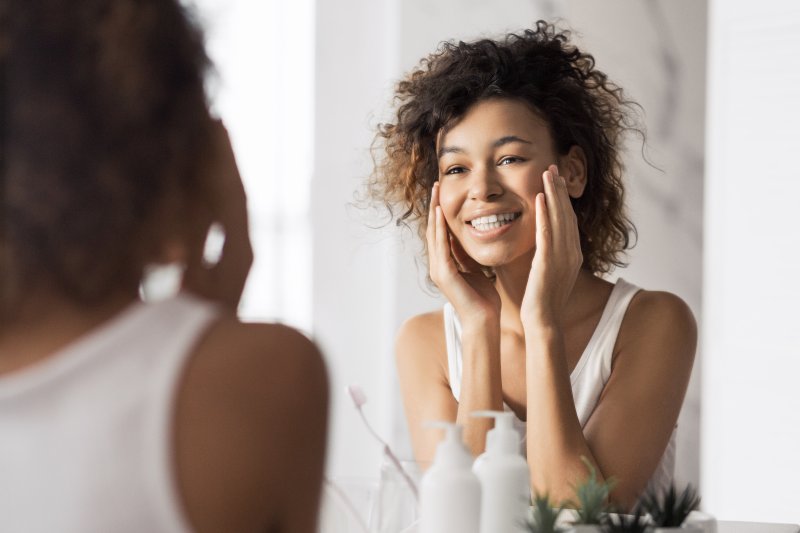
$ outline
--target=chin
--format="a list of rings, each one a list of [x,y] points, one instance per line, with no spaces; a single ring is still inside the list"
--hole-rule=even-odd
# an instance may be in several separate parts
[[[490,251],[482,250],[478,253],[470,254],[473,259],[482,266],[492,268],[501,267],[513,261],[514,257],[507,253],[499,253],[497,252],[493,253]]]
[[[467,252],[476,262],[485,267],[495,269],[508,265],[523,258],[529,263],[532,261],[533,254],[533,250],[527,251],[518,251],[520,250],[511,251],[506,249],[500,250],[493,250],[484,248],[480,250],[472,250],[473,253]]]

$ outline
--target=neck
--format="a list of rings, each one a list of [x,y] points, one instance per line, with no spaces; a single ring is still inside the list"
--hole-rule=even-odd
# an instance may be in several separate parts
[[[55,294],[44,294],[40,292],[29,296],[19,305],[15,314],[0,327],[0,374],[9,372],[23,368],[52,355],[86,333],[91,331],[117,314],[138,299],[135,294],[118,293],[108,297],[101,302],[90,305],[82,304]]]

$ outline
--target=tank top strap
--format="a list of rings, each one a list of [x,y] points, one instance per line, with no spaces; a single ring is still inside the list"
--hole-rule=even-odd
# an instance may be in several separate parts
[[[621,325],[631,301],[640,288],[619,277],[604,308],[601,318],[571,376],[571,382],[574,390],[594,389],[598,384],[602,388],[610,377],[614,348]],[[590,386],[584,387],[576,386],[582,381],[594,384],[594,387]]]
[[[160,349],[160,364],[152,364],[152,374],[149,384],[149,400],[146,405],[143,432],[145,443],[143,453],[148,457],[145,464],[151,471],[144,473],[153,509],[159,514],[161,523],[169,525],[169,531],[191,531],[183,511],[174,474],[172,431],[176,397],[184,370],[196,347],[211,324],[220,318],[220,310],[216,305],[188,294],[181,294],[176,298],[158,305],[151,314],[153,332],[159,331],[157,324],[164,324],[160,332],[163,336],[163,345]]]
[[[462,371],[462,363],[461,338],[462,328],[458,317],[452,305],[448,302],[444,304],[443,313],[448,367],[448,376],[450,388],[455,399],[459,402]]]

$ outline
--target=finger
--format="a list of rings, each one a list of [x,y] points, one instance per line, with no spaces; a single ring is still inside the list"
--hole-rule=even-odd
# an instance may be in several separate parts
[[[544,185],[544,195],[551,224],[554,230],[562,217],[561,202],[558,182],[559,181],[558,168],[554,165],[550,165],[544,173],[543,177]]]
[[[540,257],[548,252],[550,245],[551,233],[550,220],[544,193],[538,193],[536,197],[535,208],[536,206],[536,252],[534,258]]]
[[[429,249],[433,249],[435,238],[435,209],[438,204],[438,190],[439,182],[434,182],[431,192],[431,196],[427,223],[426,234]]]
[[[554,165],[550,165],[548,169],[550,172],[553,179],[554,190],[557,202],[559,219],[566,220],[572,211],[571,203],[569,198],[569,194],[566,185],[565,178],[559,174],[558,166]],[[551,211],[553,207],[551,206]]]
[[[558,195],[557,184],[558,175],[553,171],[558,169],[554,165],[550,165],[543,175],[544,187],[544,199],[547,207],[546,211],[549,220],[548,229],[554,241],[559,237],[563,214],[562,214],[560,202]]]
[[[466,255],[457,240],[453,236],[452,234],[449,234],[449,243],[452,257],[457,267],[460,272],[468,272],[468,268],[465,264],[465,255]]]
[[[556,171],[555,177],[556,188],[558,195],[561,215],[560,220],[562,224],[557,232],[561,243],[569,249],[571,247],[579,246],[579,232],[577,222],[577,216],[573,207],[567,186],[565,177],[558,175],[556,166],[553,165],[549,168]]]
[[[557,165],[551,165],[550,169],[554,176],[555,186],[561,209],[561,211],[565,220],[569,219],[574,212],[571,202],[569,193],[564,176],[560,176]]]
[[[440,266],[450,265],[452,268],[456,269],[455,263],[451,255],[451,251],[449,243],[449,234],[444,216],[441,207],[437,205],[436,208],[435,235],[436,241],[436,249],[435,254],[439,262]]]

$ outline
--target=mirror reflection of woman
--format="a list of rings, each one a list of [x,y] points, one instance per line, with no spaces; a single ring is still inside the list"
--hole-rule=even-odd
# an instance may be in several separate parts
[[[595,465],[601,478],[616,478],[612,502],[629,508],[647,487],[664,488],[672,481],[677,420],[691,373],[696,345],[696,327],[691,311],[679,297],[666,292],[642,290],[622,279],[613,284],[602,277],[622,262],[635,228],[625,215],[621,143],[626,132],[637,131],[632,101],[595,66],[593,58],[569,43],[569,34],[540,21],[534,29],[500,39],[445,44],[396,86],[397,110],[392,121],[381,126],[377,139],[384,151],[370,185],[373,196],[388,204],[403,222],[417,226],[425,245],[430,277],[448,302],[443,309],[409,318],[399,331],[396,354],[402,393],[416,460],[430,462],[442,434],[423,428],[426,420],[450,420],[463,424],[466,443],[474,455],[481,453],[491,422],[469,416],[472,411],[510,409],[518,417],[534,491],[548,492],[555,502],[573,497],[572,486],[587,474],[582,456]]]

